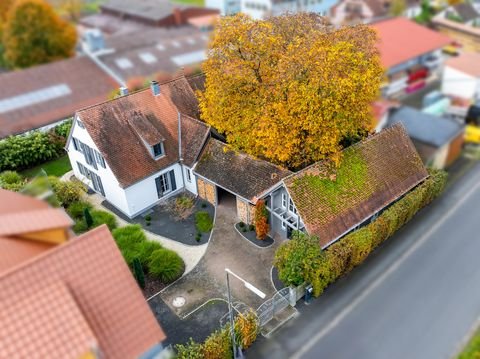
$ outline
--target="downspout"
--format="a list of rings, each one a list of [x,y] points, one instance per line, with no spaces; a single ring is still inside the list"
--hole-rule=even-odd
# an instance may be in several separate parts
[[[182,152],[181,125],[181,116],[180,112],[177,111],[178,125],[178,148],[179,162],[181,167],[182,181],[184,189],[185,189],[185,183],[184,172],[183,163]]]

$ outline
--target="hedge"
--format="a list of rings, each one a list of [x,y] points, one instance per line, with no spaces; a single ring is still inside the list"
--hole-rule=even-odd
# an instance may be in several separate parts
[[[415,215],[419,210],[427,205],[441,193],[445,187],[447,175],[444,171],[431,169],[429,177],[425,181],[382,212],[376,219],[363,227],[349,234],[322,251],[318,243],[318,238],[304,234],[300,232],[296,232],[293,239],[282,244],[275,254],[274,265],[278,269],[280,279],[287,285],[298,285],[305,281],[310,282],[313,286],[315,296],[319,296],[327,286],[341,276],[346,274],[366,259],[372,250],[392,235]]]
[[[189,341],[186,345],[178,344],[175,347],[177,352],[176,359],[229,359],[233,358],[233,352],[231,338],[230,326],[228,323],[226,326],[214,332],[202,343],[196,343],[191,337]],[[239,314],[234,321],[235,342],[244,349],[248,348],[256,339],[259,331],[258,316],[252,311],[243,314]]]
[[[53,160],[63,154],[66,141],[73,121],[69,120],[56,126],[48,132],[38,131],[34,131],[27,134],[12,136],[0,141],[0,172],[7,170],[13,170],[17,171],[29,168],[47,161]]]

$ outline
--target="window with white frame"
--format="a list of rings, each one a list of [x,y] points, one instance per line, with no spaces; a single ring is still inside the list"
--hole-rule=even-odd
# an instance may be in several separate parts
[[[296,215],[297,214],[297,210],[294,205],[292,200],[290,198],[289,201],[289,211],[294,214]]]
[[[80,128],[84,129],[85,127],[82,121],[81,121],[77,119],[77,123]]]
[[[284,229],[285,230],[287,226],[286,227],[286,222],[282,220],[281,225],[283,230]]]
[[[152,149],[154,158],[158,158],[164,155],[164,150],[163,143],[161,142],[152,146]]]
[[[282,193],[282,206],[283,208],[287,208],[287,197],[286,193]]]
[[[160,198],[171,192],[175,191],[177,189],[174,170],[165,173],[156,178],[155,181],[157,192],[158,198]]]

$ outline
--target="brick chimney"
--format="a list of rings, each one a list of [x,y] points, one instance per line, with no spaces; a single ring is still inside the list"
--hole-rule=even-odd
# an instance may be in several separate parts
[[[182,25],[182,14],[180,8],[176,7],[173,10],[173,12],[174,22],[176,26]]]

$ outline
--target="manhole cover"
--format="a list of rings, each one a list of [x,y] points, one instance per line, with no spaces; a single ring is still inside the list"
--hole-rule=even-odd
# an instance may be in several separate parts
[[[174,299],[172,303],[174,307],[178,308],[184,306],[186,302],[185,298],[180,296]]]

